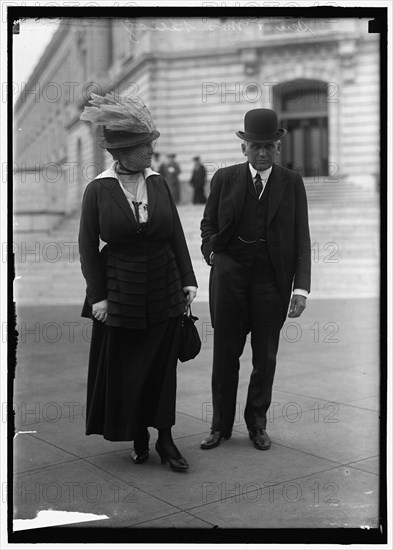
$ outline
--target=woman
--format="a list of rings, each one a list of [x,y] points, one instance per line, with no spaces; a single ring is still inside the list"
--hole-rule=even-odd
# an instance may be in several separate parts
[[[93,318],[93,326],[87,386],[86,434],[101,434],[110,441],[129,440],[135,442],[131,460],[138,465],[149,458],[149,425],[158,429],[156,448],[162,463],[168,463],[176,471],[188,470],[188,464],[173,442],[171,428],[175,422],[176,370],[182,314],[196,296],[197,285],[179,217],[165,180],[149,168],[154,150],[153,142],[160,136],[142,100],[123,98],[110,94],[103,97],[92,94],[91,107],[86,107],[80,119],[103,125],[103,139],[100,144],[110,152],[116,162],[87,186],[83,199],[79,238],[81,266],[87,285],[87,295],[82,315]],[[107,243],[99,252],[99,239]]]

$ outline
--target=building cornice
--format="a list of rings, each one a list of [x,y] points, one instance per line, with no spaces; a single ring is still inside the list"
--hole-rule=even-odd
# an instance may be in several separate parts
[[[158,60],[166,60],[171,61],[176,59],[204,58],[209,57],[214,58],[218,55],[229,57],[235,55],[244,50],[254,49],[259,50],[275,48],[280,49],[295,45],[300,48],[306,47],[310,45],[321,44],[334,44],[344,40],[350,39],[357,40],[357,33],[332,33],[325,32],[308,36],[302,35],[300,40],[298,35],[271,35],[238,43],[231,47],[221,47],[201,49],[189,49],[173,51],[158,51],[152,50],[134,58],[129,62],[124,63],[120,74],[126,76],[137,69],[143,63],[147,61]]]

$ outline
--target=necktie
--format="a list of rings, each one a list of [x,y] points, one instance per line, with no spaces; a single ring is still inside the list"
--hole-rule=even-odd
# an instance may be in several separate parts
[[[258,173],[257,173],[254,179],[256,192],[259,199],[263,189],[263,185],[260,174]]]

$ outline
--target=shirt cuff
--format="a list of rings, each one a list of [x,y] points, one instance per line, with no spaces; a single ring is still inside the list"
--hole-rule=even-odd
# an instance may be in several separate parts
[[[306,298],[308,297],[308,291],[301,289],[294,289],[293,292],[294,295],[300,295]]]

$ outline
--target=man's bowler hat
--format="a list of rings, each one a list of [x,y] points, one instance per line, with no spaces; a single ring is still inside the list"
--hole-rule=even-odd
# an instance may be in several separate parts
[[[282,128],[278,128],[278,119],[277,114],[273,110],[261,108],[262,109],[256,109],[246,112],[244,119],[244,132],[240,131],[236,132],[236,135],[241,139],[249,142],[264,143],[277,141],[287,134],[287,130]]]

